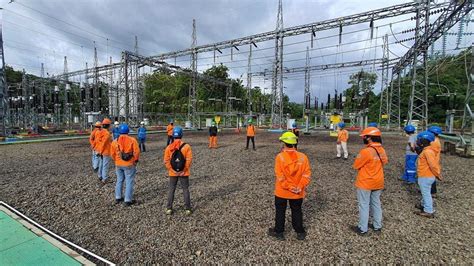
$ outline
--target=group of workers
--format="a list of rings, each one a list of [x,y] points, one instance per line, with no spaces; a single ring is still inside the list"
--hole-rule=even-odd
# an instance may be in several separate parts
[[[295,123],[291,129],[278,137],[283,146],[275,159],[274,167],[275,177],[275,226],[268,229],[268,235],[280,239],[284,239],[286,205],[290,205],[293,227],[299,240],[305,239],[306,233],[303,223],[302,203],[311,180],[311,171],[309,159],[305,154],[297,150],[299,131]],[[137,131],[138,141],[128,135],[130,130],[127,124],[115,123],[112,136],[109,131],[111,122],[108,118],[96,123],[90,137],[92,152],[92,163],[94,171],[98,173],[100,181],[106,183],[108,179],[108,165],[111,159],[115,162],[117,179],[115,191],[116,204],[123,202],[127,206],[134,204],[133,195],[134,180],[136,173],[136,167],[140,157],[140,152],[145,151],[146,130],[143,124]],[[352,166],[358,171],[355,183],[359,213],[359,223],[351,229],[359,235],[367,235],[369,227],[369,219],[372,215],[372,230],[378,234],[382,229],[382,207],[380,197],[384,187],[384,165],[388,163],[388,157],[382,145],[382,134],[375,124],[371,124],[359,134],[365,146],[359,152]],[[431,191],[437,179],[442,180],[439,163],[441,147],[438,136],[442,133],[441,128],[433,126],[415,136],[415,126],[408,125],[404,129],[408,136],[408,142],[406,150],[406,166],[402,179],[411,184],[417,181],[422,195],[421,204],[417,204],[418,214],[425,217],[433,217],[434,213]],[[167,144],[164,151],[163,162],[168,172],[169,180],[168,198],[165,213],[169,215],[173,214],[173,203],[177,182],[182,185],[185,207],[185,214],[190,215],[192,211],[189,184],[190,170],[193,158],[191,145],[182,140],[183,132],[182,127],[175,127],[171,121],[166,129],[167,133]],[[337,158],[348,159],[347,141],[350,135],[341,121],[338,125],[337,144]],[[246,150],[251,140],[255,151],[255,138],[256,130],[251,119],[247,123]],[[209,128],[209,149],[217,148],[217,126],[214,121]],[[125,182],[125,193],[121,192]]]

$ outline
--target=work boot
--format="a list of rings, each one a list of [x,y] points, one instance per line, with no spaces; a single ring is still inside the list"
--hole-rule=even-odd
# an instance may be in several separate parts
[[[300,240],[305,240],[306,236],[306,232],[301,232],[303,233],[297,233],[297,239]]]
[[[124,202],[125,206],[129,207],[137,202],[134,200],[133,200],[129,202]]]
[[[117,204],[121,203],[124,199],[122,198],[118,199],[116,199],[115,202]]]
[[[348,158],[346,157],[344,157],[343,160],[348,160]]]
[[[165,210],[165,214],[167,215],[171,215],[173,212],[174,211],[170,208],[168,208]]]
[[[434,213],[427,213],[423,211],[418,211],[414,213],[416,214],[423,217],[428,218],[434,218]]]
[[[94,173],[97,173],[99,169],[97,168],[95,168],[93,169]]]
[[[269,228],[267,234],[268,236],[276,238],[278,240],[284,240],[284,235],[283,233],[279,233],[275,232],[274,228]]]
[[[256,148],[253,148],[253,151],[256,151]]]
[[[245,150],[248,150],[248,147],[246,147]]]
[[[357,226],[351,226],[350,229],[354,232],[358,234],[360,236],[366,236],[368,235],[367,231],[365,232],[364,232]]]
[[[185,211],[185,215],[189,216],[190,215],[192,214],[192,210],[190,209],[186,209]]]
[[[419,209],[421,211],[425,210],[424,209],[424,207],[419,203],[415,205],[415,208]]]

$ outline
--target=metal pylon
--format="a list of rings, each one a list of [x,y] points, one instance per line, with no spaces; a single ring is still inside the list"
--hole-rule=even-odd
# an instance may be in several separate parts
[[[305,77],[304,96],[304,110],[303,115],[308,115],[310,111],[310,104],[311,100],[310,91],[310,64],[309,47],[307,47],[306,52],[306,60]]]
[[[252,99],[251,95],[252,83],[251,62],[252,54],[252,44],[250,44],[249,47],[248,63],[247,70],[247,111],[251,116],[252,114]]]
[[[466,96],[465,100],[463,117],[461,133],[462,140],[465,145],[465,153],[471,155],[474,144],[474,112],[473,114],[474,108],[474,91],[473,87],[474,77],[474,42],[471,46],[471,62],[468,81],[468,84],[466,92]]]
[[[419,120],[420,124],[419,125],[424,129],[426,129],[428,122],[428,76],[426,72],[428,60],[428,51],[425,50],[421,51],[415,51],[413,58],[412,81],[412,86],[409,103],[408,118],[408,123],[412,123],[413,120]],[[420,3],[417,12],[416,19],[415,42],[420,42],[424,33],[429,27],[429,13],[430,8],[429,1],[424,0],[424,1]],[[418,71],[421,75],[421,80],[418,80]]]
[[[387,128],[389,128],[388,124],[388,120],[390,105],[389,99],[390,95],[390,89],[388,85],[389,52],[388,41],[388,35],[386,34],[383,39],[383,47],[382,66],[381,89],[380,97],[379,120],[378,119],[379,125],[382,125],[382,119],[387,119]]]
[[[0,66],[0,136],[5,136],[9,135],[10,122],[9,119],[8,91],[7,80],[6,82],[5,63],[4,57],[3,40],[2,28],[3,20],[3,9],[0,8],[0,55],[1,59]]]
[[[193,50],[191,57],[190,67],[192,72],[189,90],[188,105],[188,119],[191,123],[192,127],[197,127],[196,108],[197,104],[196,93],[197,78],[196,74],[197,70],[197,53],[195,49],[197,43],[196,26],[195,19],[193,19],[193,23],[192,42],[191,47]]]
[[[272,100],[271,121],[272,125],[282,129],[283,117],[283,56],[283,21],[282,0],[279,0],[279,4],[277,18],[275,33],[275,56],[273,76],[272,89]]]

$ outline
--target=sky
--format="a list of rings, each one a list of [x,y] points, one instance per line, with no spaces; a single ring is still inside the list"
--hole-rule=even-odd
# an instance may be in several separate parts
[[[111,56],[113,62],[118,62],[122,50],[135,51],[135,35],[138,41],[138,53],[148,56],[189,48],[192,42],[192,19],[196,20],[197,44],[202,45],[275,30],[278,0],[133,0],[13,0],[0,0],[0,5],[3,9],[2,27],[6,64],[36,75],[40,75],[40,65],[44,62],[45,72],[50,75],[62,73],[64,68],[64,55],[68,58],[68,71],[83,69],[86,63],[93,66],[93,49],[97,48],[99,65],[108,64]],[[370,40],[370,32],[368,23],[343,28],[342,42],[339,46],[338,29],[318,32],[310,52],[311,65],[317,65],[382,58],[382,37],[387,33],[391,59],[402,56],[414,42],[410,41],[399,44],[394,42],[414,36],[413,32],[404,34],[400,33],[415,26],[409,15],[375,21],[374,37]],[[365,12],[411,1],[405,0],[283,0],[283,12],[284,28]],[[361,68],[329,70],[311,73],[311,95],[325,101],[328,93],[340,92],[349,87],[347,83],[351,73],[357,72]],[[284,68],[300,67],[305,65],[306,47],[310,46],[310,34],[284,38]],[[231,51],[227,49],[218,54],[215,64],[223,64],[229,67],[232,78],[241,78],[247,85],[248,46]],[[253,49],[252,62],[252,73],[271,69],[274,52],[274,41],[257,43],[258,47]],[[283,81],[285,93],[295,102],[302,102],[304,93],[304,74],[286,76]],[[198,71],[202,72],[214,64],[213,52],[198,54]],[[252,86],[258,86],[270,94],[271,80],[255,76],[252,80]],[[447,40],[447,53],[456,53],[456,36],[450,35]],[[376,66],[366,66],[363,70],[376,72],[379,78],[375,90],[380,91],[381,70]],[[460,48],[471,46],[474,36],[468,35],[461,40]],[[176,58],[177,65],[189,67],[189,57]],[[441,41],[434,45],[435,53],[441,51]],[[472,22],[466,26],[465,32],[472,32]],[[455,34],[458,30],[458,24],[449,31]],[[169,59],[169,63],[174,64],[174,59]]]

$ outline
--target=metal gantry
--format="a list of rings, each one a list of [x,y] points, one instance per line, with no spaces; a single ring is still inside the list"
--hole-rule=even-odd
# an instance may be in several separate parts
[[[474,42],[471,46],[471,50],[470,57],[471,55],[470,69],[468,79],[468,83],[465,100],[461,132],[461,144],[464,149],[464,154],[471,156],[473,156],[474,136],[474,111],[473,113],[474,107],[474,90],[473,86],[474,78]]]
[[[273,71],[272,86],[272,91],[271,124],[281,129],[283,122],[283,108],[284,110],[283,101],[283,36],[284,38],[283,29],[283,19],[282,0],[279,0],[277,19],[275,33],[275,54]]]
[[[387,123],[386,126],[388,129],[388,118],[390,110],[389,100],[390,92],[390,88],[388,85],[389,61],[389,54],[388,37],[387,33],[383,38],[383,42],[382,65],[381,87],[380,98],[380,102],[379,115],[378,122],[380,126],[382,123],[386,118]]]
[[[9,116],[8,89],[6,78],[5,62],[4,58],[3,39],[3,9],[0,8],[0,61],[1,59],[0,66],[0,136],[6,136],[9,134],[9,130],[10,125]]]

